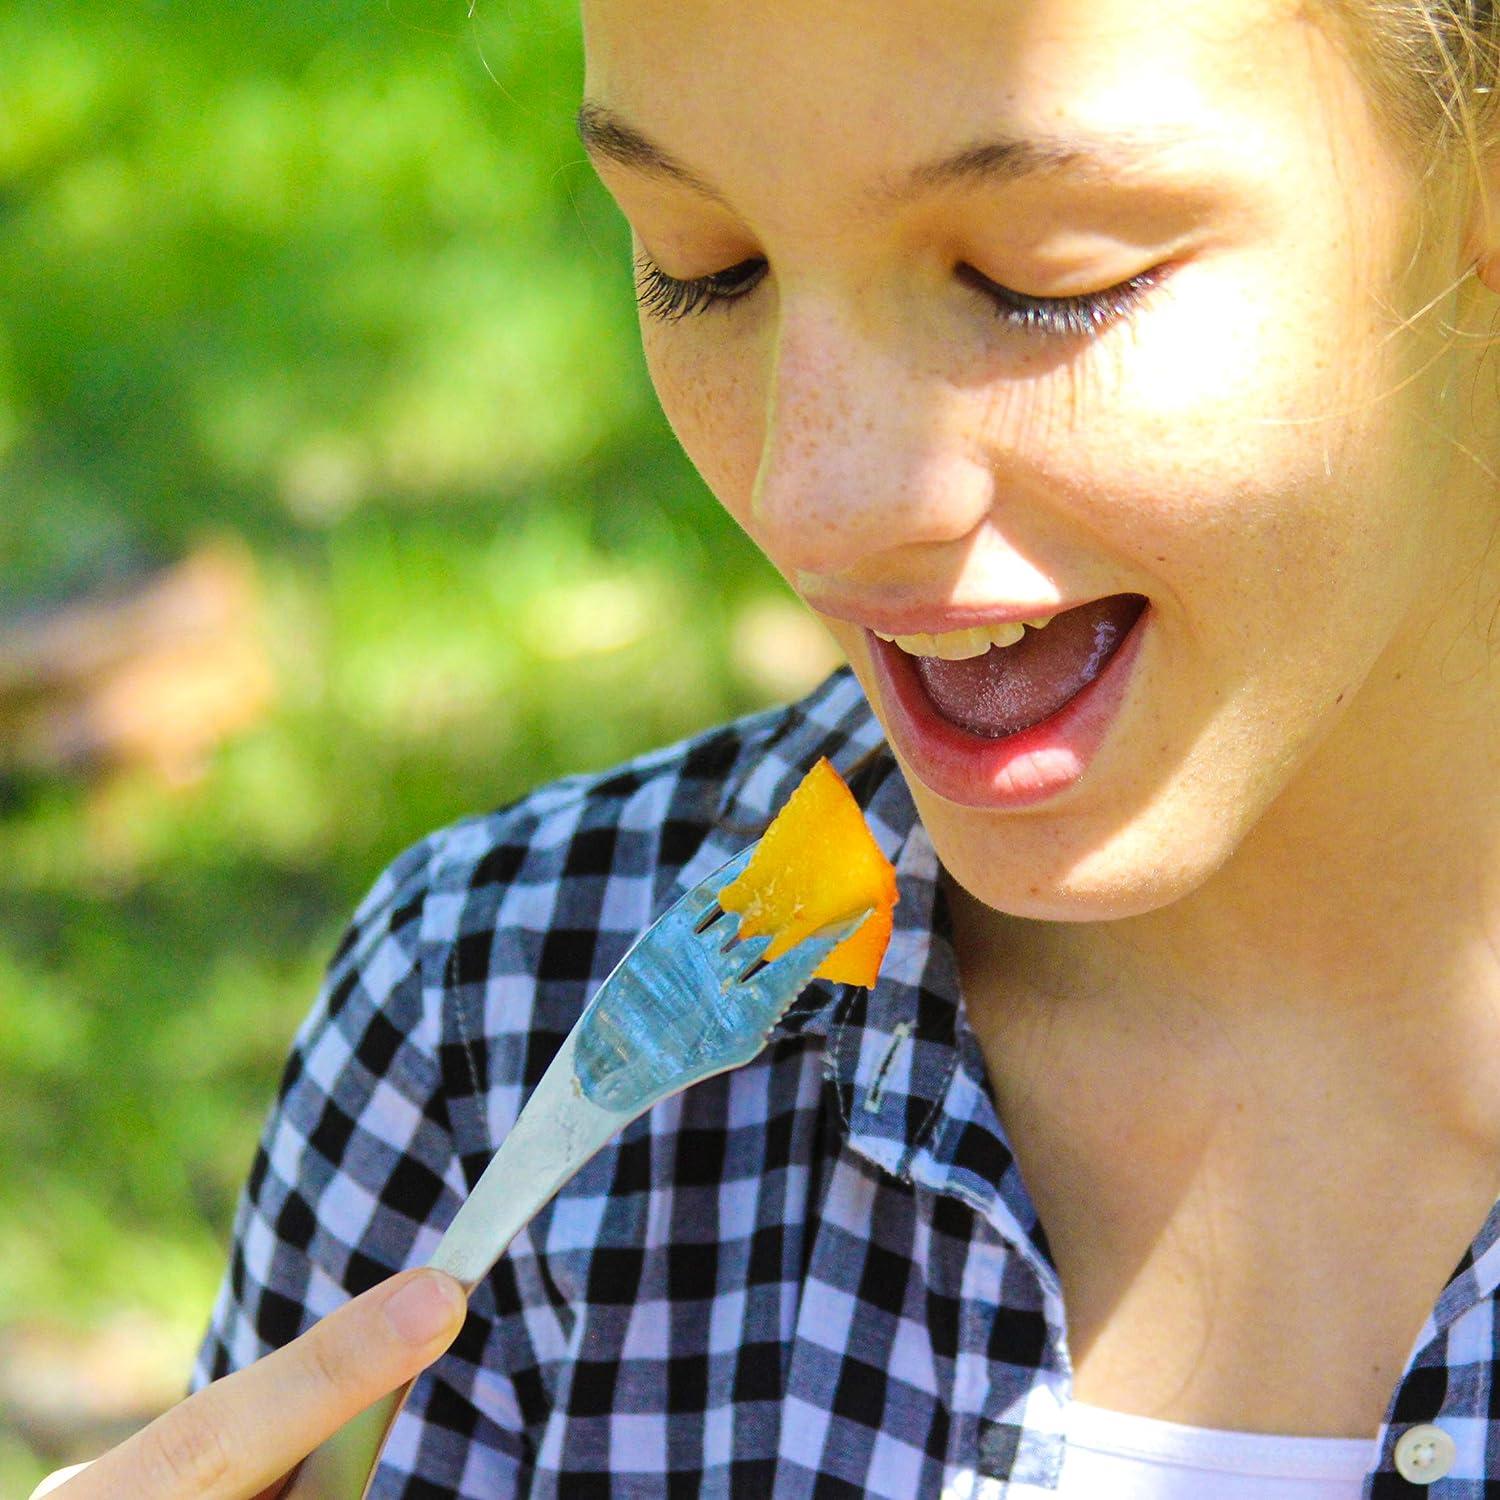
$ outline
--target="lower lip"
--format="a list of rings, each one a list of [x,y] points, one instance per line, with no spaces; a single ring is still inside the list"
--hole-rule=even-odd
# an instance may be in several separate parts
[[[970,807],[1011,809],[1034,805],[1059,794],[1080,780],[1099,748],[1122,703],[1145,632],[1149,608],[1140,615],[1100,674],[1054,714],[1029,728],[996,740],[965,732],[936,713],[909,657],[893,644],[865,631],[894,747],[919,781],[948,801]]]

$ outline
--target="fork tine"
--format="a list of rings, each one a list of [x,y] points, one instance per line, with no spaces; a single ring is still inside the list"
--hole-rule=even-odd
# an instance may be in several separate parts
[[[791,950],[766,964],[758,954],[749,966],[741,966],[740,979],[759,991],[774,991],[795,996],[809,981],[816,970],[833,950],[855,932],[873,912],[872,907],[856,915],[824,926],[801,940]],[[750,949],[751,942],[736,946],[735,952]]]
[[[753,843],[712,871],[687,891],[675,905],[681,919],[697,932],[717,919],[714,914],[722,911],[718,903],[718,893],[740,875],[748,865],[758,846]]]
[[[763,935],[737,942],[731,947],[721,950],[723,961],[720,967],[726,971],[725,976],[737,983],[745,979],[752,968],[764,968],[764,954],[773,942],[773,935]]]
[[[737,953],[758,940],[753,935],[742,939],[740,933],[742,922],[741,914],[733,913],[721,924],[717,924],[708,940],[717,954],[728,955],[732,949]],[[729,959],[731,966],[735,960]]]

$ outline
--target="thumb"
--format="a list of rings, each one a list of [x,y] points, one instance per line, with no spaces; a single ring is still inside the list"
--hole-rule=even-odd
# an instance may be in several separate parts
[[[345,1335],[356,1333],[352,1318],[358,1313],[364,1325],[373,1322],[378,1314],[380,1336],[403,1371],[421,1369],[454,1339],[467,1313],[467,1296],[460,1283],[448,1273],[429,1267],[400,1273],[331,1314],[321,1325]],[[351,1324],[347,1330],[339,1326],[342,1318]],[[368,1300],[372,1304],[367,1311],[363,1304]]]
[[[208,1386],[96,1461],[58,1493],[62,1500],[249,1500],[275,1485],[319,1444],[368,1406],[405,1383],[438,1357],[460,1330],[467,1304],[462,1286],[445,1273],[426,1268],[400,1274],[341,1307],[296,1340],[254,1364]]]

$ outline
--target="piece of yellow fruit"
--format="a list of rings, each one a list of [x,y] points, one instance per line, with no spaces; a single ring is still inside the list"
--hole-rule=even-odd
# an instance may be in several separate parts
[[[820,927],[873,907],[872,914],[853,934],[831,952],[814,975],[831,981],[873,986],[893,929],[892,911],[898,900],[895,872],[871,834],[856,800],[826,757],[809,771],[765,832],[746,870],[717,895],[724,910],[741,914],[740,937],[775,934],[765,959],[775,959]]]

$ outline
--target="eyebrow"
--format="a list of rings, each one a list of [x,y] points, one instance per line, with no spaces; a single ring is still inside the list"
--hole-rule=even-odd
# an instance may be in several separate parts
[[[1116,180],[1139,170],[1162,149],[1181,145],[1186,138],[1174,136],[1147,139],[1050,136],[1046,137],[1002,137],[974,142],[910,169],[882,188],[881,196],[897,203],[948,187],[1011,182],[1034,176],[1067,175],[1086,181]],[[717,202],[723,197],[711,184],[614,111],[599,102],[586,100],[579,108],[576,121],[579,137],[587,153],[644,174],[673,181]]]
[[[590,156],[604,158],[632,170],[679,183],[704,196],[718,200],[722,197],[710,184],[611,109],[595,101],[585,100],[578,109],[575,123],[579,139]]]

